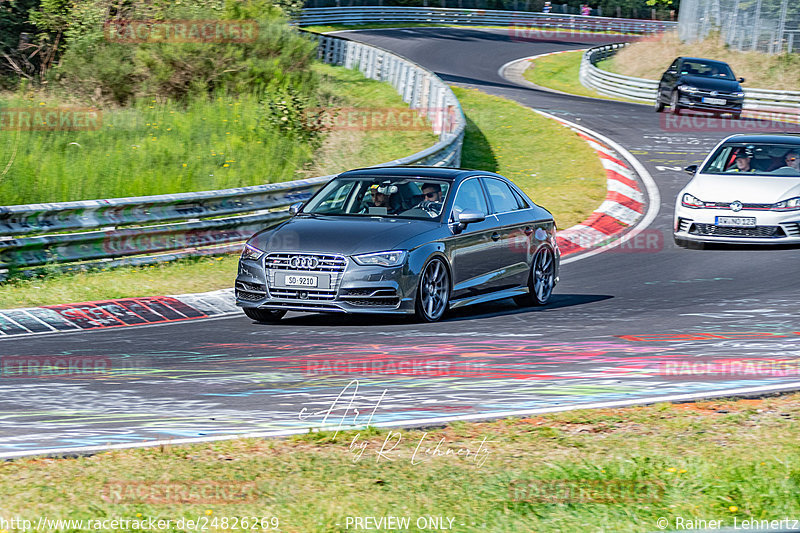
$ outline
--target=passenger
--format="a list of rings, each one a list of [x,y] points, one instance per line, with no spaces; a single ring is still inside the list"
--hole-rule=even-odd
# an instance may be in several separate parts
[[[363,200],[361,213],[369,213],[370,208],[379,207],[383,207],[389,209],[390,205],[390,195],[386,194],[387,190],[387,187],[374,184],[369,187],[368,193]]]
[[[736,155],[735,164],[735,168],[728,169],[733,172],[753,172],[756,170],[751,166],[752,154],[745,151],[741,151]]]

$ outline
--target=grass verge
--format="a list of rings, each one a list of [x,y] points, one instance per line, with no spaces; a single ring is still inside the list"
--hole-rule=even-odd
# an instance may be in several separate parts
[[[610,97],[597,92],[584,86],[579,79],[580,68],[583,51],[570,51],[541,57],[531,62],[529,66],[523,73],[525,79],[540,86],[580,96],[586,96],[603,99],[631,102],[630,100]]]
[[[615,409],[587,410],[485,423],[454,423],[441,429],[382,431],[369,428],[359,433],[312,433],[285,440],[235,440],[207,444],[109,452],[75,459],[28,459],[0,463],[0,486],[4,495],[3,517],[89,520],[113,517],[135,520],[218,520],[227,518],[229,530],[235,517],[276,517],[279,531],[288,533],[343,532],[354,529],[351,517],[409,517],[414,532],[419,517],[443,517],[457,532],[508,531],[616,532],[688,529],[686,521],[717,520],[730,527],[748,520],[778,519],[800,515],[800,448],[796,445],[800,424],[800,394],[756,400],[724,400]],[[224,488],[204,497],[201,488],[215,483]]]
[[[746,80],[745,87],[780,90],[800,90],[797,83],[800,78],[800,55],[794,53],[790,54],[772,55],[759,52],[741,52],[730,48],[715,34],[701,41],[682,43],[675,32],[670,32],[659,37],[638,42],[626,47],[604,64],[603,68],[623,75],[658,80],[675,58],[681,56],[700,57],[725,61],[731,66],[736,76],[743,76]]]
[[[509,100],[483,94],[476,90],[453,88],[469,120],[462,153],[462,167],[495,171],[512,179],[537,202],[552,211],[559,227],[566,228],[581,221],[600,204],[605,195],[605,173],[596,155],[586,143],[569,130]],[[183,260],[168,264],[145,267],[123,267],[111,270],[57,275],[44,274],[32,279],[13,279],[0,286],[0,309],[132,297],[199,292],[231,287],[236,274],[237,256],[226,256],[214,259],[208,258]],[[400,147],[406,155],[418,149],[413,133],[385,132],[367,136],[361,131],[345,131],[331,135],[322,149],[323,155],[308,175],[327,174],[349,168],[381,162],[388,151]],[[353,79],[353,84],[339,93],[339,99],[356,104],[379,101],[378,89],[373,84]],[[344,75],[356,78],[355,74],[336,71],[339,81]]]
[[[0,138],[0,196],[0,205],[6,205],[176,193],[237,187],[296,179],[310,174],[338,172],[353,166],[375,164],[408,155],[436,143],[436,136],[429,130],[392,131],[365,127],[334,130],[322,137],[322,147],[314,152],[312,146],[271,125],[267,106],[254,95],[192,100],[185,106],[169,101],[139,100],[132,107],[102,112],[98,131],[18,131]],[[312,69],[321,81],[313,107],[343,108],[352,119],[355,110],[388,109],[407,110],[408,106],[390,85],[366,78],[357,71],[316,63]],[[15,96],[0,102],[16,109],[48,109],[59,105],[32,94],[25,97]]]
[[[602,201],[606,193],[606,179],[604,170],[597,156],[587,143],[571,131],[552,120],[541,116],[515,102],[499,97],[486,95],[477,90],[454,87],[453,89],[465,112],[468,122],[462,155],[462,166],[496,172],[510,178],[536,202],[552,212],[559,228],[567,228],[584,220]]]

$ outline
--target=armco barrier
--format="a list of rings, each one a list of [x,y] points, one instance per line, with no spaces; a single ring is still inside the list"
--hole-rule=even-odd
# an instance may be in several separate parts
[[[580,70],[580,80],[583,85],[605,95],[620,98],[654,104],[656,92],[658,88],[658,81],[621,75],[602,70],[595,65],[599,62],[612,56],[630,43],[619,43],[594,47],[585,51],[583,55]],[[745,98],[744,109],[752,112],[752,115],[770,118],[774,113],[798,116],[800,112],[800,91],[783,91],[749,88],[744,88]]]
[[[498,26],[510,26],[514,24],[530,25],[542,28],[555,28],[577,31],[608,31],[624,33],[649,34],[657,33],[676,28],[676,23],[667,21],[630,19],[519,11],[414,7],[399,7],[372,6],[362,7],[307,8],[303,10],[298,22],[300,26],[335,24],[379,24],[408,23]]]
[[[45,265],[98,265],[143,264],[168,260],[183,256],[219,253],[235,250],[244,239],[266,224],[277,222],[287,216],[285,210],[275,211],[307,198],[333,176],[223,190],[155,196],[0,207],[0,277],[7,274],[8,269],[23,269]],[[388,51],[339,37],[308,34],[318,41],[318,56],[324,62],[360,70],[366,77],[391,83],[411,108],[428,117],[440,140],[428,149],[378,166],[412,164],[458,167],[466,122],[458,102],[450,88],[432,72]]]

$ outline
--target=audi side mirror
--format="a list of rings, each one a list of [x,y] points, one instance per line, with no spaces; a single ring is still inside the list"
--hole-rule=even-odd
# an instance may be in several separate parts
[[[473,210],[466,209],[458,214],[458,222],[462,227],[466,227],[468,224],[473,223],[480,222],[485,220],[485,216],[483,213]]]
[[[290,204],[289,211],[290,215],[293,216],[297,215],[300,211],[303,206],[303,202],[298,202],[291,205]]]
[[[698,165],[694,164],[686,167],[685,167],[684,171],[692,175],[696,173],[698,169]]]

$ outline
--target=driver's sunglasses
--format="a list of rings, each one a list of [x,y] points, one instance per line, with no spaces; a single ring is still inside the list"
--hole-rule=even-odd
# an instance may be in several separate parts
[[[435,192],[430,192],[428,193],[424,193],[424,196],[427,198],[432,198],[434,197],[439,193]]]

